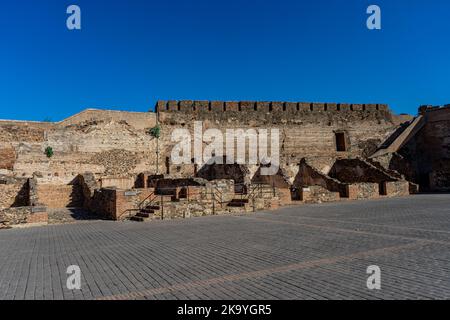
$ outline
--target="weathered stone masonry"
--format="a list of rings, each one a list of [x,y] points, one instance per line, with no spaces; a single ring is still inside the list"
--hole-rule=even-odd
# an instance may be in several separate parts
[[[393,115],[386,104],[306,103],[302,102],[212,101],[157,101],[154,112],[126,112],[88,109],[58,123],[15,121],[0,121],[0,173],[5,177],[0,184],[0,209],[7,224],[46,221],[42,208],[83,207],[105,218],[122,219],[135,216],[137,220],[160,218],[173,218],[278,208],[278,206],[292,203],[317,202],[401,196],[417,191],[417,183],[422,190],[449,191],[450,107],[421,107],[416,118],[405,115]],[[224,132],[228,128],[251,129],[265,129],[276,128],[280,130],[281,163],[277,175],[269,177],[260,176],[260,165],[173,165],[170,160],[172,147],[171,134],[177,128],[188,129],[192,134],[194,121],[201,121],[204,129],[215,128]],[[153,137],[149,132],[157,123],[161,129],[160,139]],[[48,158],[44,150],[50,146],[55,154]]]

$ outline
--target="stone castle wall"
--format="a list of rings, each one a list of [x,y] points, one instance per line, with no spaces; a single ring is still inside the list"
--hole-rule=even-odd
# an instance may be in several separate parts
[[[35,173],[41,183],[69,184],[79,174],[85,172],[92,172],[101,177],[127,177],[134,174],[151,169],[155,162],[155,140],[146,132],[156,124],[156,114],[148,112],[142,113],[93,110],[87,110],[57,123],[47,123],[12,121],[0,121],[0,173],[14,175],[20,177],[30,177]],[[55,154],[49,159],[45,153],[46,147],[51,147]]]
[[[450,191],[450,106],[442,107],[423,106],[418,110],[425,118],[425,125],[407,145],[400,150],[400,154],[407,164],[411,169],[411,177],[414,182],[418,183],[423,191]],[[396,164],[391,160],[390,165],[400,169],[406,165]]]
[[[77,177],[86,172],[92,173],[92,179],[100,187],[119,187],[125,189],[132,188],[139,173],[165,173],[182,178],[191,177],[203,168],[192,165],[176,165],[171,163],[170,156],[175,142],[171,140],[173,130],[183,128],[190,131],[193,139],[193,130],[195,121],[202,121],[203,129],[217,128],[223,132],[227,129],[255,130],[255,134],[260,129],[278,129],[280,133],[281,168],[282,172],[277,178],[286,190],[288,199],[289,184],[294,182],[298,172],[301,159],[308,158],[308,163],[317,169],[316,174],[326,176],[337,158],[361,157],[369,155],[398,128],[399,118],[391,113],[386,104],[351,104],[284,102],[255,102],[195,101],[186,100],[182,101],[158,101],[156,112],[126,112],[89,109],[57,123],[42,122],[0,121],[0,173],[23,178],[35,177],[37,184],[36,193],[40,203],[50,208],[82,206],[86,199],[95,198],[100,203],[110,195],[107,191],[94,193],[87,198],[83,193],[83,186],[77,183]],[[9,185],[4,192],[4,207],[9,207],[16,189]],[[148,131],[158,123],[161,127],[160,139],[154,138]],[[344,135],[345,151],[338,150],[337,134]],[[247,166],[246,177],[253,177],[258,169],[257,165]],[[47,157],[45,151],[48,146],[53,149],[53,157]],[[332,191],[342,193],[342,185],[337,185]],[[247,144],[250,153],[258,144]],[[332,179],[326,178],[325,186],[329,188]]]
[[[223,131],[230,128],[255,129],[267,129],[276,128],[280,130],[280,146],[283,165],[296,164],[304,157],[316,157],[331,158],[351,156],[365,156],[374,152],[380,143],[393,133],[398,125],[398,119],[390,111],[387,105],[381,104],[354,104],[283,102],[251,102],[195,101],[185,100],[183,101],[159,101],[155,108],[158,112],[158,116],[162,129],[162,156],[170,154],[173,144],[170,140],[171,132],[176,128],[182,128],[190,130],[193,140],[193,127],[194,121],[202,121],[204,130],[211,128],[217,128]],[[337,151],[336,140],[336,133],[341,133],[345,134],[346,151]]]

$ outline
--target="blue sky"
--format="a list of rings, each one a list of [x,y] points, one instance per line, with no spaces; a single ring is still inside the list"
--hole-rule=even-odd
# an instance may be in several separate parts
[[[158,99],[247,100],[304,101],[364,103],[388,103],[395,112],[416,114],[419,104],[450,104],[450,2],[446,0],[370,0],[279,0],[275,1],[253,0],[175,0],[169,1],[119,0],[16,0],[1,3],[0,12],[0,119],[42,120],[48,118],[58,121],[86,108],[97,108],[142,111],[152,108]],[[80,5],[82,12],[82,31],[69,31],[66,27],[66,8],[71,4]],[[366,8],[371,4],[380,5],[382,12],[382,31],[371,31],[366,28]]]

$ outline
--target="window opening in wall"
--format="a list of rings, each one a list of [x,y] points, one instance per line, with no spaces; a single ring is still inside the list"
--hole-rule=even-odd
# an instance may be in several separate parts
[[[166,157],[165,162],[166,170],[166,174],[170,174],[170,158],[168,157]]]
[[[386,181],[383,181],[379,183],[379,195],[383,195],[383,196],[387,195],[387,185]]]
[[[340,152],[347,151],[345,137],[345,133],[341,132],[337,132],[336,134],[335,132],[336,146],[336,151]]]

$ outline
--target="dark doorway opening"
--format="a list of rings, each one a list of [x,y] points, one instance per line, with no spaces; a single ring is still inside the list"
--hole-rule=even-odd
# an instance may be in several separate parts
[[[166,170],[166,174],[170,174],[170,158],[168,157],[166,157],[165,162]]]
[[[379,183],[379,195],[386,196],[387,194],[387,183],[384,181]]]
[[[335,132],[336,146],[336,151],[340,152],[347,151],[346,144],[345,133],[341,132],[337,132],[336,134]]]

